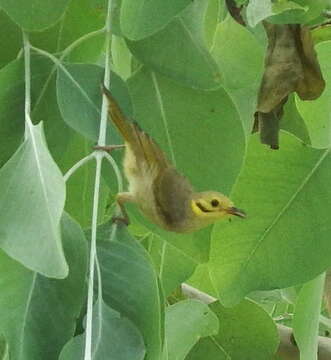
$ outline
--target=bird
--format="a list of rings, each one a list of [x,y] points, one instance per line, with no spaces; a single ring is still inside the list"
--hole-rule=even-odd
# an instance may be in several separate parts
[[[178,171],[152,137],[142,129],[137,123],[126,118],[116,100],[108,89],[102,84],[102,90],[108,101],[108,114],[124,140],[125,153],[123,163],[123,169],[128,182],[128,192],[119,192],[115,198],[123,216],[115,217],[128,225],[130,220],[124,205],[128,202],[135,203],[146,218],[154,224],[170,232],[187,233],[197,231],[221,219],[234,215],[242,218],[246,217],[245,211],[235,207],[232,201],[222,193],[214,191],[195,192],[189,180]],[[113,146],[97,146],[101,150],[110,150]]]

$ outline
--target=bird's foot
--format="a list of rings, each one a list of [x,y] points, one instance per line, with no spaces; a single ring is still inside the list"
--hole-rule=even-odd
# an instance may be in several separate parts
[[[113,216],[111,219],[112,223],[117,224],[121,223],[127,226],[130,224],[129,218],[125,216]]]

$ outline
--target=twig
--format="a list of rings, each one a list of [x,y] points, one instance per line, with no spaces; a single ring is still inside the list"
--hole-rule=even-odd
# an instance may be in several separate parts
[[[97,225],[99,200],[102,159],[104,154],[98,150],[95,154],[96,162],[95,184],[94,191],[92,220],[91,237],[89,276],[88,290],[87,307],[86,324],[85,341],[84,360],[92,360],[92,342],[93,336],[92,331],[93,309],[94,272],[95,268],[95,263],[98,262],[97,258],[96,245]],[[110,76],[110,58],[109,60],[110,52],[110,24],[111,0],[108,0],[108,6],[106,22],[106,27],[107,31],[106,36],[106,48],[105,71],[104,81],[107,86],[109,84]],[[105,145],[107,121],[107,103],[104,95],[103,98],[98,143],[99,147]],[[99,287],[101,287],[101,278],[99,275]]]
[[[300,360],[300,356],[298,348],[293,340],[293,333],[292,329],[280,324],[276,324],[277,328],[280,339],[280,343],[277,351],[277,355],[283,360]],[[207,294],[202,292],[195,288],[187,284],[183,283],[181,287],[183,294],[189,298],[197,299],[204,303],[209,304],[213,302],[217,301],[217,299]],[[331,338],[324,337],[318,336],[318,360],[331,360]]]
[[[95,157],[95,156],[93,153],[83,158],[72,166],[66,173],[64,176],[64,179],[66,183],[70,177],[83,165]]]

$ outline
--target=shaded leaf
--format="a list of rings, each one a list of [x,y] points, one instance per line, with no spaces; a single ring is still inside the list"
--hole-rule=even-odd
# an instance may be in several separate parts
[[[131,0],[122,0],[121,13],[120,11],[121,30],[126,37],[132,40],[139,40],[149,36],[162,29],[179,13],[188,5],[190,4],[191,0],[169,0],[165,1],[161,0],[148,1],[144,0],[136,0],[132,2]]]
[[[246,134],[250,134],[254,118],[254,114],[256,110],[257,94],[262,76],[263,69],[264,49],[250,32],[245,28],[233,20],[229,15],[217,28],[212,54],[216,61],[222,74],[222,85],[231,97],[236,106],[241,118]],[[246,56],[249,52],[250,56]]]
[[[238,305],[232,308],[224,308],[219,302],[215,302],[209,305],[210,309],[218,316],[220,326],[218,334],[200,340],[190,353],[186,360],[214,359],[225,360],[260,360],[271,359],[272,355],[276,352],[278,345],[278,336],[276,327],[273,321],[265,311],[254,303],[247,300],[245,300]]]
[[[166,312],[166,339],[167,343],[166,350],[166,359],[171,360],[184,360],[192,347],[198,342],[200,338],[217,334],[219,326],[219,323],[216,315],[207,307],[209,306],[196,300],[186,300],[167,307]]]
[[[2,290],[0,294],[0,316],[1,328],[9,344],[11,358],[19,360],[32,360],[57,359],[63,345],[73,336],[76,325],[76,319],[79,315],[83,301],[84,290],[87,262],[87,248],[83,233],[79,226],[65,214],[61,221],[65,252],[70,268],[70,272],[67,278],[63,280],[48,279],[27,269],[1,252],[0,266],[2,275],[0,279],[0,285]]]
[[[133,322],[143,336],[146,347],[147,359],[160,359],[162,350],[164,335],[164,308],[163,295],[158,283],[158,279],[148,254],[143,247],[130,236],[124,228],[119,229],[116,225],[111,241],[106,242],[98,240],[98,255],[100,263],[103,282],[102,285],[104,301],[111,307]]]
[[[28,1],[22,0],[0,0],[0,5],[17,24],[28,31],[39,31],[51,26],[60,19],[61,15],[65,12],[66,8],[69,3],[69,0],[58,0],[55,2],[51,0],[32,0]]]
[[[9,255],[29,268],[46,276],[60,278],[66,277],[68,273],[68,267],[63,252],[59,227],[60,218],[63,210],[65,198],[65,184],[61,173],[49,153],[44,138],[42,124],[29,126],[27,132],[27,138],[11,158],[0,171],[0,186],[3,190],[0,195],[0,208],[5,209],[0,219],[0,245]]]
[[[152,69],[175,80],[194,88],[207,89],[214,89],[219,87],[220,83],[220,74],[217,66],[214,60],[209,53],[205,44],[204,19],[208,4],[207,0],[203,0],[194,2],[179,15],[167,26],[162,30],[155,34],[145,39],[138,41],[128,41],[128,47],[135,57],[142,63],[149,66]]]
[[[59,68],[57,82],[57,97],[60,110],[64,121],[75,130],[90,140],[95,141],[98,139],[99,133],[101,101],[101,92],[100,87],[103,81],[103,69],[95,65],[83,64],[66,64],[65,69]],[[115,73],[111,73],[111,89],[115,89],[114,91],[116,98],[118,98],[125,114],[130,114],[130,99],[124,82]],[[108,128],[107,137],[107,143],[111,143],[111,133]]]
[[[145,353],[144,343],[141,335],[135,326],[127,319],[121,317],[119,313],[107,306],[102,299],[98,299],[93,308],[92,337],[92,360],[143,360]],[[83,334],[75,337],[65,345],[61,353],[59,360],[80,360],[84,358],[85,334]]]
[[[0,42],[2,49],[0,55],[0,68],[16,58],[18,53],[22,46],[22,38],[21,31],[17,25],[11,20],[3,10],[0,10]]]
[[[319,325],[320,315],[323,293],[325,278],[325,274],[323,273],[316,278],[303,285],[297,299],[293,321],[293,332],[297,345],[300,350],[300,360],[317,360]]]
[[[331,205],[331,193],[329,187],[329,168],[331,164],[331,157],[328,150],[317,150],[304,146],[293,137],[283,132],[282,137],[282,152],[273,152],[259,146],[255,135],[251,140],[245,166],[240,176],[232,197],[235,203],[240,203],[246,209],[248,216],[245,220],[215,226],[212,240],[211,261],[212,278],[224,304],[234,304],[252,290],[265,290],[288,287],[311,279],[330,266],[330,259],[328,255],[330,251],[329,233],[331,229],[328,215]]]
[[[165,241],[155,234],[151,234],[144,241],[145,246],[151,257],[160,279],[166,297],[170,295],[177,287],[191,276],[197,264],[192,258],[188,256],[177,248],[169,243]]]

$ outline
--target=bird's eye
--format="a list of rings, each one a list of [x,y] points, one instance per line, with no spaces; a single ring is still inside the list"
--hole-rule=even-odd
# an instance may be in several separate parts
[[[213,199],[212,201],[211,199],[211,204],[213,207],[217,207],[219,205],[219,201],[217,199]]]

